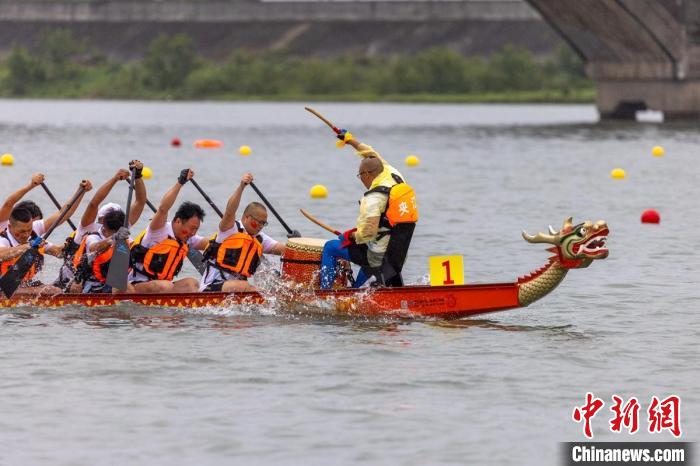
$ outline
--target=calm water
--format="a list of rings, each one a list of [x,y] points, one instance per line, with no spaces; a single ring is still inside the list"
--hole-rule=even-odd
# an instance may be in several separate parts
[[[535,234],[573,214],[576,220],[606,220],[611,228],[609,259],[572,272],[553,294],[527,308],[452,322],[350,320],[324,315],[305,315],[272,308],[209,309],[187,312],[136,308],[47,310],[35,308],[0,311],[0,443],[0,464],[169,464],[557,464],[559,442],[582,440],[582,428],[570,418],[589,390],[607,403],[592,423],[597,440],[672,440],[671,434],[614,435],[608,431],[610,396],[638,397],[642,405],[642,430],[646,430],[645,411],[651,396],[681,395],[683,439],[695,442],[700,435],[700,379],[698,375],[699,241],[698,125],[600,124],[591,106],[521,106],[317,104],[317,109],[373,146],[403,171],[418,193],[422,215],[405,270],[410,283],[426,280],[428,255],[463,254],[467,282],[507,282],[544,264],[549,253],[521,240],[521,228]],[[329,130],[297,104],[242,104],[1,101],[0,106],[0,152],[13,152],[16,166],[0,168],[1,198],[41,170],[58,198],[67,199],[83,177],[99,185],[133,157],[153,168],[154,178],[146,183],[155,203],[184,167],[194,167],[199,181],[222,208],[243,172],[252,171],[260,188],[288,223],[306,236],[329,237],[297,212],[303,207],[341,231],[352,225],[363,188],[355,177],[359,160],[349,149],[337,150]],[[226,143],[222,150],[197,151],[190,144],[197,138],[219,138]],[[649,207],[661,211],[661,225],[640,225],[640,213]],[[331,192],[326,200],[309,199],[310,186],[324,183]],[[28,196],[50,212],[49,199],[38,189]],[[115,188],[109,200],[125,203],[126,183]],[[627,169],[627,180],[613,181],[608,174],[615,167]],[[422,165],[407,169],[402,160],[409,154],[418,154]],[[211,233],[218,221],[211,210],[201,231]],[[180,199],[201,200],[193,187],[186,186]],[[270,234],[283,239],[284,231],[271,216]],[[666,157],[651,157],[651,146],[664,145]],[[242,143],[254,148],[249,158],[237,154]],[[176,135],[184,142],[179,150],[168,145]],[[251,190],[242,202],[256,200]]]

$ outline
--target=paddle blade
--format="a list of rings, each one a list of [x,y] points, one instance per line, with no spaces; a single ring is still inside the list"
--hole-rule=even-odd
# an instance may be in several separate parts
[[[10,298],[15,292],[24,278],[38,258],[40,253],[37,248],[30,248],[22,254],[16,262],[11,267],[0,279],[0,287],[7,298]]]
[[[202,275],[204,274],[206,267],[203,256],[198,250],[192,249],[188,249],[188,258],[197,271]]]
[[[110,261],[108,273],[106,279],[106,284],[121,291],[126,291],[127,287],[129,266],[130,264],[130,250],[126,240],[118,240],[115,244],[113,253]]]

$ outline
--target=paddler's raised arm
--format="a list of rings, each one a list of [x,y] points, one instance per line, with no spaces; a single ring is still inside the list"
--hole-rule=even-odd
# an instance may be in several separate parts
[[[44,182],[45,176],[40,173],[35,173],[32,177],[30,181],[27,185],[8,196],[0,208],[0,222],[5,222],[9,220],[12,211],[15,205],[30,191]]]
[[[234,226],[236,218],[236,213],[240,204],[241,197],[244,189],[248,185],[253,181],[253,175],[250,173],[245,173],[242,177],[239,185],[228,200],[224,214],[219,225],[219,230],[223,232],[227,231]]]
[[[109,194],[117,182],[121,180],[125,180],[129,176],[129,172],[125,169],[119,169],[109,180],[99,187],[89,202],[81,219],[81,226],[86,227],[94,223],[97,217],[99,207]]]
[[[135,170],[135,178],[134,187],[135,199],[132,203],[129,215],[129,225],[134,225],[137,223],[141,216],[147,201],[147,193],[145,184],[142,176],[143,164],[140,160],[132,160],[129,165],[130,169],[134,166]]]
[[[82,180],[79,186],[79,190],[84,187],[84,189],[80,195],[73,204],[61,221],[59,225],[63,223],[73,215],[77,209],[81,202],[85,194],[92,189],[92,183],[88,180]],[[64,204],[61,209],[53,214],[47,218],[43,220],[45,230],[49,230],[49,229],[54,223],[58,218],[66,206],[68,204]]]
[[[155,214],[150,223],[149,228],[153,231],[159,230],[165,227],[169,210],[172,208],[183,185],[185,184],[194,177],[194,171],[186,168],[181,171],[176,183],[169,189],[163,197],[159,206]]]

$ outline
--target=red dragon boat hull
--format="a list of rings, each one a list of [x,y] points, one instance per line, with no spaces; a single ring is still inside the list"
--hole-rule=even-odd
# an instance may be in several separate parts
[[[275,297],[276,303],[293,307],[298,305],[314,308],[329,309],[342,314],[372,316],[455,318],[521,307],[518,298],[518,285],[514,283],[498,284],[475,284],[455,286],[412,286],[356,290],[352,289],[333,290],[294,294],[285,298]],[[85,294],[61,294],[50,296],[15,295],[10,299],[0,299],[0,307],[6,308],[24,306],[55,308],[67,306],[107,307],[123,303],[132,303],[145,306],[176,308],[198,308],[216,306],[221,307],[252,304],[264,304],[266,300],[262,294],[254,292],[232,294],[222,293],[134,294],[105,295]]]

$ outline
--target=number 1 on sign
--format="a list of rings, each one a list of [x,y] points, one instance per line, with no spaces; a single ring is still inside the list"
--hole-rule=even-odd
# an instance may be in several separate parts
[[[455,282],[451,279],[450,272],[450,261],[448,260],[443,262],[442,263],[443,267],[445,267],[445,275],[446,277],[444,281],[443,280],[443,285],[453,285],[454,283]]]
[[[441,286],[460,285],[464,283],[463,260],[463,256],[432,256],[429,258],[430,278],[430,282],[431,286]]]

